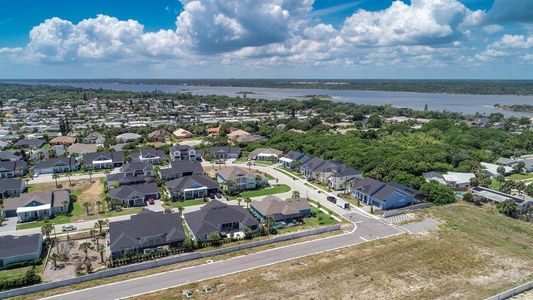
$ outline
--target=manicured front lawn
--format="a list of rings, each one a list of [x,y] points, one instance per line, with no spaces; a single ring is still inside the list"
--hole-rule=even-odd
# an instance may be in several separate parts
[[[6,270],[1,270],[0,273],[0,281],[11,280],[24,277],[27,271],[32,269],[34,267],[32,266],[26,266],[28,267],[24,267]]]
[[[241,197],[245,198],[250,197],[250,198],[270,195],[284,193],[288,192],[292,189],[287,185],[283,184],[277,184],[279,185],[275,185],[267,187],[257,190],[244,191],[242,192],[237,196],[231,196],[230,199],[232,200],[238,198],[236,197]]]
[[[45,221],[41,220],[42,221],[37,221],[18,224],[17,224],[16,228],[17,230],[21,230],[33,228],[38,228],[42,227]],[[55,217],[47,220],[49,221],[49,222],[56,225],[70,223],[71,221],[71,216],[60,215]]]
[[[202,199],[190,199],[192,200],[178,201],[168,201],[164,203],[164,207],[173,208],[183,207],[197,205],[201,205],[207,203]]]
[[[300,174],[293,171],[289,171],[281,168],[273,168],[276,170],[294,179],[298,179],[299,178],[303,179],[303,176]]]
[[[256,160],[255,165],[268,167],[273,165],[273,162],[269,161],[257,161]]]

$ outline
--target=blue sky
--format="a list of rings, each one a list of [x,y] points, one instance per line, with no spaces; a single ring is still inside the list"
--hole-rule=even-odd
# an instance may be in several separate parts
[[[2,0],[0,4],[0,78],[225,78],[229,77],[246,78],[464,78],[533,79],[533,1],[515,0],[419,0],[403,1],[369,0],[351,1],[329,0],[248,0],[235,1],[219,0],[49,0]]]

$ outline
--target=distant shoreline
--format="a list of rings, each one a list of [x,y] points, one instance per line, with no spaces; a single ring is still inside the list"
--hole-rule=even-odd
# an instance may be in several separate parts
[[[26,80],[18,79],[5,79],[0,82],[21,83],[47,82],[54,83],[78,83],[82,82],[91,83],[141,84],[153,85],[199,86],[222,87],[257,88],[302,89],[356,90],[362,91],[407,92],[464,95],[489,95],[512,96],[533,96],[533,80],[376,80],[372,79],[364,80],[324,79],[310,80],[288,79],[39,79],[30,79]],[[243,91],[242,93],[251,94],[253,93]]]

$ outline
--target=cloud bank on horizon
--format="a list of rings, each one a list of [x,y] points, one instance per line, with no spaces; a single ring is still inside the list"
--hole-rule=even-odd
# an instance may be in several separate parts
[[[320,19],[322,12],[313,9],[314,0],[180,0],[182,8],[175,20],[175,28],[149,32],[139,21],[131,19],[123,20],[104,14],[74,22],[56,17],[52,17],[33,27],[29,33],[29,42],[19,47],[2,47],[0,39],[0,68],[7,71],[0,76],[4,78],[23,77],[171,77],[333,77],[422,77],[425,73],[435,77],[463,78],[467,77],[518,78],[533,78],[533,1],[511,0],[495,0],[491,8],[485,10],[471,9],[459,0],[429,0],[393,1],[384,9],[374,11],[356,8],[354,2],[340,4],[354,11],[337,27]]]

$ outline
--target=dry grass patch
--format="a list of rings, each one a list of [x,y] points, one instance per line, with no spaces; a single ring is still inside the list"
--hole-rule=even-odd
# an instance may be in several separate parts
[[[194,290],[197,298],[218,299],[222,298],[265,299],[293,298],[302,299],[468,299],[482,299],[533,278],[533,225],[511,219],[475,206],[459,203],[454,205],[433,208],[425,212],[445,222],[438,231],[428,235],[403,235],[325,253],[266,267],[142,296],[135,299],[180,299],[182,290]],[[216,286],[222,283],[225,287],[208,294],[200,292],[204,285]]]

